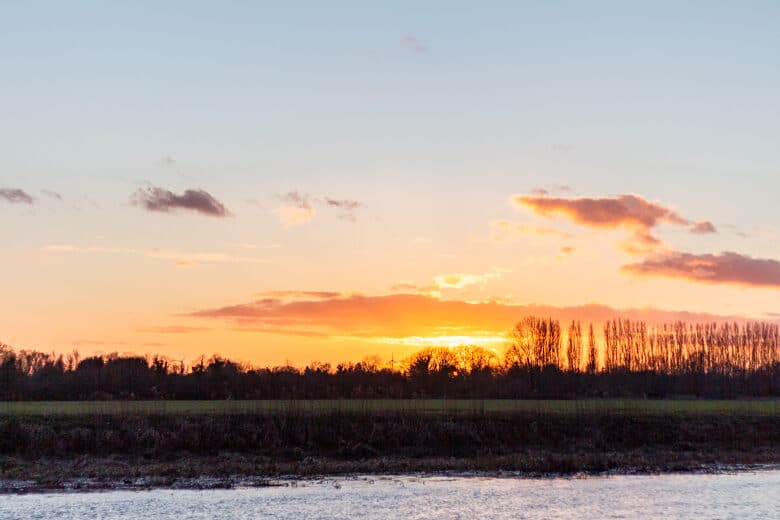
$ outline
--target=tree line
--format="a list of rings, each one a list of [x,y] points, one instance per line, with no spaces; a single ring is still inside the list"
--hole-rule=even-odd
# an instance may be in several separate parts
[[[664,397],[685,396],[720,398],[780,396],[780,326],[768,323],[673,323],[650,327],[646,322],[617,319],[607,321],[599,329],[573,321],[564,329],[558,320],[527,315],[509,333],[506,349],[500,352],[478,346],[424,348],[396,366],[383,366],[376,357],[333,365],[315,362],[304,368],[287,366],[259,368],[215,356],[209,359],[202,357],[189,366],[160,356],[110,355],[81,358],[77,352],[64,356],[28,350],[16,351],[0,343],[0,400],[207,399],[480,398]]]

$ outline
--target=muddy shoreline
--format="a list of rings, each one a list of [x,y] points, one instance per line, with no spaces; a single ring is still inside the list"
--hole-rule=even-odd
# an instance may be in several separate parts
[[[0,461],[4,468],[0,480],[0,494],[60,492],[90,492],[128,490],[175,489],[198,490],[285,486],[296,486],[299,481],[324,481],[342,478],[369,478],[379,476],[438,476],[520,478],[578,478],[594,476],[686,473],[695,474],[711,474],[753,471],[780,470],[780,461],[775,450],[755,453],[721,453],[716,455],[699,453],[610,453],[578,457],[549,453],[522,454],[478,459],[415,459],[387,458],[347,461],[311,458],[300,462],[278,462],[231,454],[172,462],[139,461],[124,457]],[[557,465],[565,469],[551,469]]]

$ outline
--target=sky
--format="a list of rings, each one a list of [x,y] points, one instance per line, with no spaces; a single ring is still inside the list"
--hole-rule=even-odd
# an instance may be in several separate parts
[[[473,343],[500,350],[513,323],[528,313],[599,322],[620,315],[649,320],[780,319],[780,96],[780,5],[775,2],[327,2],[44,2],[0,1],[0,268],[0,341],[18,348],[54,351],[158,353],[185,362],[213,353],[261,365],[358,360],[369,355],[398,360],[421,347]]]

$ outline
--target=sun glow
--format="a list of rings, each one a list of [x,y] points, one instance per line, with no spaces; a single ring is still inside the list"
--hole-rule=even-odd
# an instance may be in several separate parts
[[[489,348],[494,348],[505,344],[508,339],[504,336],[479,336],[457,335],[451,335],[449,336],[418,336],[396,337],[389,337],[379,338],[379,341],[386,344],[393,344],[417,347],[447,347],[470,346],[479,346]]]

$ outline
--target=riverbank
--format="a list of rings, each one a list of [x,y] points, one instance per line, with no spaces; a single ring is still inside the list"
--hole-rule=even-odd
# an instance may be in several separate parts
[[[182,487],[189,488],[271,484],[280,478],[359,474],[396,474],[453,472],[510,473],[529,476],[617,473],[705,472],[780,465],[780,418],[776,415],[572,413],[520,413],[476,414],[366,413],[305,414],[289,413],[226,415],[109,415],[0,417],[0,491]]]
[[[397,475],[512,478],[546,478],[683,473],[706,474],[780,470],[776,455],[755,453],[748,457],[741,453],[721,454],[717,457],[705,457],[700,453],[656,453],[606,454],[595,458],[566,460],[566,456],[551,453],[521,454],[483,459],[413,459],[386,458],[357,461],[335,461],[331,459],[311,459],[297,463],[282,463],[234,454],[192,459],[182,462],[166,462],[141,461],[123,457],[76,459],[2,460],[6,469],[0,479],[0,493],[79,492],[121,490],[180,489],[202,490],[259,487],[294,486],[301,480],[325,480],[338,477],[358,477],[362,475]],[[560,467],[562,461],[566,467],[582,466],[578,471],[542,471],[543,468]],[[727,462],[706,462],[709,458]]]

